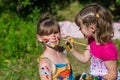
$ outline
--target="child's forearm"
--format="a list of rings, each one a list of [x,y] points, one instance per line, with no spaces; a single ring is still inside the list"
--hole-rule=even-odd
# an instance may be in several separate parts
[[[105,61],[106,68],[108,69],[108,74],[107,74],[102,77],[110,80],[116,80],[118,73],[116,60],[107,60],[109,61]]]
[[[117,78],[117,73],[112,73],[114,74],[107,74],[103,76],[103,79],[106,80],[116,80]]]
[[[90,57],[88,57],[90,56],[85,53],[83,53],[83,54],[78,52],[75,48],[73,48],[70,50],[73,55],[76,59],[82,63],[87,63]]]

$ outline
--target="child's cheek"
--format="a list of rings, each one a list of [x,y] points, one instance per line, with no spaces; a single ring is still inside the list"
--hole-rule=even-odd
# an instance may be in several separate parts
[[[45,42],[49,42],[50,40],[50,38],[44,38],[43,41]]]

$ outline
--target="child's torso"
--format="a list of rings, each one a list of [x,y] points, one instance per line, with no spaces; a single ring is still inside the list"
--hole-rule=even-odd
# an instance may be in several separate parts
[[[65,58],[65,62],[59,63],[53,63],[57,61],[53,61],[46,57],[41,56],[40,60],[41,59],[46,59],[51,63],[52,67],[52,80],[74,80],[73,73],[71,67],[67,58]],[[63,59],[63,61],[64,61],[64,60]]]
[[[112,60],[116,60],[118,58],[118,54],[116,49],[113,43],[111,42],[109,42],[105,45],[97,45],[95,41],[94,41],[90,43],[90,47],[91,59],[90,74],[95,75],[104,75],[108,73],[107,71],[108,71],[105,65],[105,62],[103,61]]]
[[[65,64],[55,64],[55,67],[56,69],[53,74],[53,80],[74,80],[73,75],[73,73],[71,67],[69,63]]]

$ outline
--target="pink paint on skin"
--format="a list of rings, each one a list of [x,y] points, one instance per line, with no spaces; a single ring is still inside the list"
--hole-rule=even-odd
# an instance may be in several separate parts
[[[45,68],[49,71],[50,71],[48,67],[46,65]]]
[[[60,39],[57,35],[54,39],[51,37],[44,37],[43,39],[45,43],[46,41],[46,44],[52,47],[56,47],[54,46],[58,45]]]
[[[50,38],[47,37],[47,38],[42,39],[46,42],[49,42]]]

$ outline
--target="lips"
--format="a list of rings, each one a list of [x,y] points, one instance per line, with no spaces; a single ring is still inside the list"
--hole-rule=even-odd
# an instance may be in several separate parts
[[[51,43],[58,43],[60,39],[61,38],[56,37],[58,38],[50,40]]]
[[[55,43],[57,44],[59,42],[57,40],[53,40],[49,42],[56,44]]]

